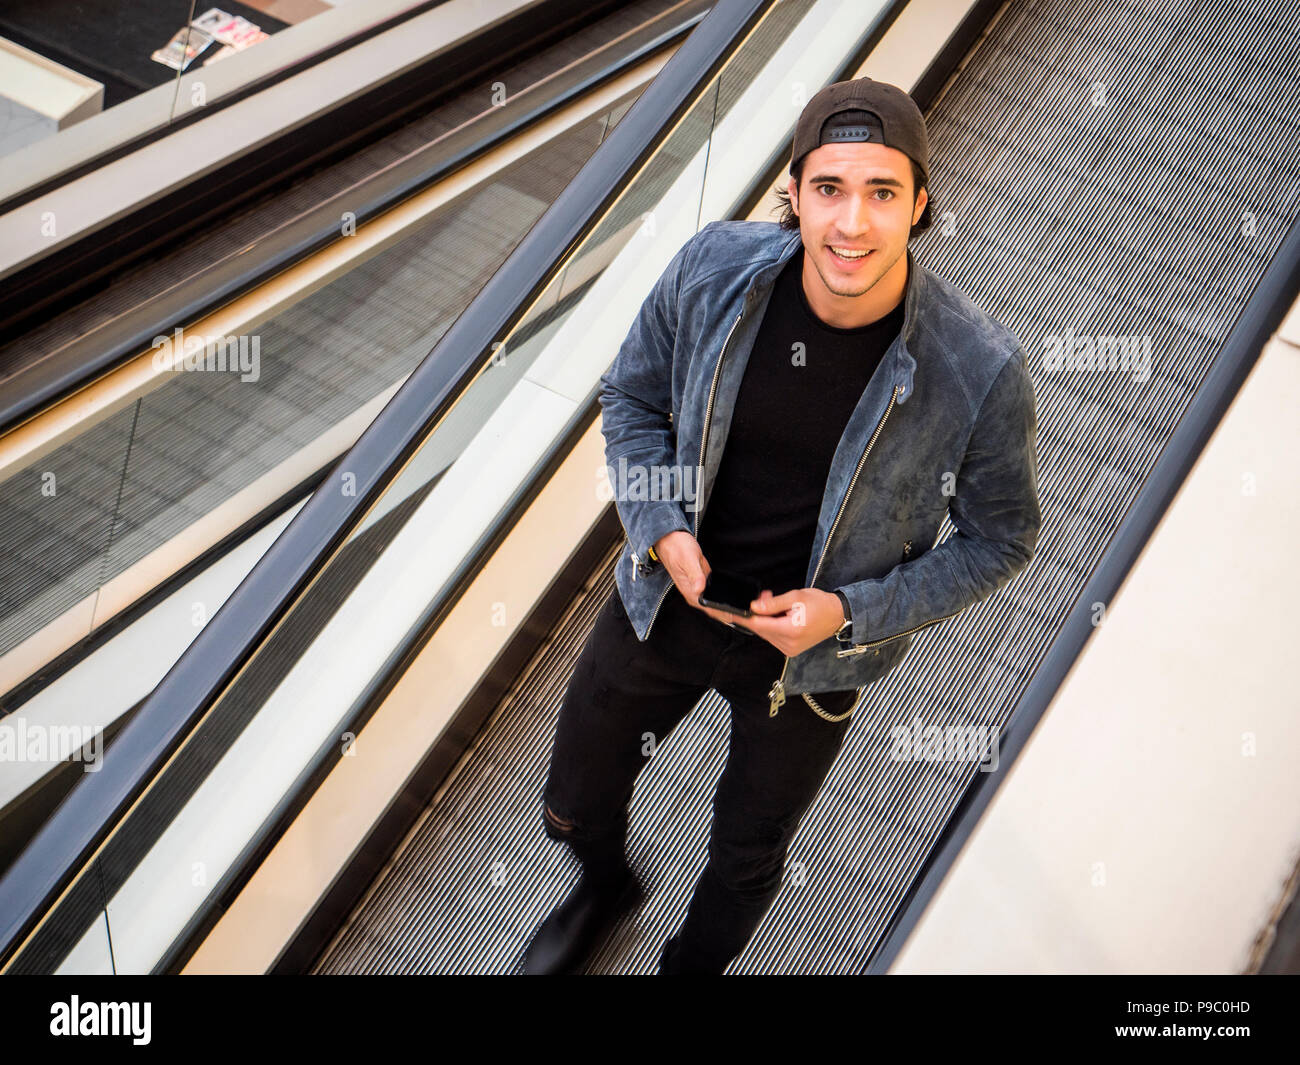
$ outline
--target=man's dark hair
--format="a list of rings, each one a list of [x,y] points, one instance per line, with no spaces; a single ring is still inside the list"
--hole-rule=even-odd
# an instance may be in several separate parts
[[[799,220],[790,202],[790,198],[786,187],[778,185],[775,192],[783,211],[778,221],[781,228],[795,230],[799,229]],[[909,239],[929,230],[932,223],[932,198],[929,198],[919,221],[910,228]],[[915,204],[921,187],[926,187],[929,196],[929,188],[923,185],[923,176],[918,165],[910,160],[914,190],[913,207]],[[801,185],[804,159],[801,159],[790,173],[795,180],[797,188]]]

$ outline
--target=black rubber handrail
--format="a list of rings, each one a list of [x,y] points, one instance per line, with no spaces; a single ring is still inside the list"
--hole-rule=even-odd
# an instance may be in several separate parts
[[[130,807],[351,532],[491,356],[493,340],[506,336],[549,282],[558,266],[575,249],[696,100],[749,30],[777,0],[719,0],[567,186],[412,374],[172,667],[105,756],[98,771],[80,782],[0,881],[0,964],[8,964],[25,939]],[[353,481],[355,495],[338,490],[344,470]]]

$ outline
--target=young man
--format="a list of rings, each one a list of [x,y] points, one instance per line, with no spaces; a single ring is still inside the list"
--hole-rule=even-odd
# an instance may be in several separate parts
[[[660,973],[719,973],[743,949],[779,890],[787,848],[840,750],[859,692],[901,662],[916,633],[989,596],[1028,564],[1039,534],[1033,391],[1026,359],[1016,338],[945,281],[914,263],[907,239],[929,225],[929,150],[923,116],[903,89],[866,78],[827,86],[808,103],[796,126],[783,222],[710,222],[678,252],[646,301],[602,384],[603,434],[617,509],[628,534],[611,594],[578,660],[559,717],[542,812],[546,834],[571,846],[583,873],[571,895],[541,924],[524,956],[525,973],[578,971],[615,920],[642,898],[641,884],[624,859],[628,800],[648,756],[711,687],[731,704],[731,747],[715,793],[708,857],[682,925],[660,953]],[[699,603],[714,569],[756,578],[762,591],[745,617]],[[633,467],[676,473],[673,493],[619,491]],[[941,521],[950,513],[958,533],[935,548]]]

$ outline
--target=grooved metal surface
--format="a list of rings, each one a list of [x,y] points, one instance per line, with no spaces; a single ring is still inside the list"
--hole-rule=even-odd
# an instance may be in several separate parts
[[[414,368],[584,163],[633,101],[625,100],[608,115],[594,115],[443,207],[379,252],[256,327],[260,361],[255,381],[231,372],[182,373],[0,484],[0,656],[313,441]],[[482,112],[492,99],[491,85],[468,93],[343,162],[307,178],[287,194],[251,210],[158,262],[133,272],[109,290],[22,340],[23,356],[50,350],[187,272],[244,247],[252,239]],[[674,6],[667,0],[641,0],[500,76],[516,92]],[[0,368],[10,364],[0,350]]]
[[[783,890],[730,972],[851,973],[862,968],[976,770],[974,763],[892,761],[890,730],[920,716],[925,725],[1002,725],[1136,494],[1297,211],[1300,188],[1300,124],[1294,112],[1300,39],[1294,32],[1300,3],[1027,0],[1010,4],[930,113],[936,226],[913,245],[922,262],[963,289],[1021,338],[1035,379],[1043,529],[1031,566],[993,598],[920,635],[901,667],[865,691],[844,747],[791,846]],[[313,970],[317,972],[510,972],[535,926],[577,878],[561,846],[543,834],[541,798],[558,706],[574,659],[612,582],[611,555],[519,682]],[[712,791],[727,748],[727,704],[711,692],[661,746],[632,799],[629,855],[646,873],[651,891],[641,910],[621,926],[594,961],[595,972],[653,972],[662,942],[679,925],[705,857]],[[1048,369],[1044,342],[1069,330],[1076,336],[1150,338],[1151,378],[1139,383],[1131,372]]]

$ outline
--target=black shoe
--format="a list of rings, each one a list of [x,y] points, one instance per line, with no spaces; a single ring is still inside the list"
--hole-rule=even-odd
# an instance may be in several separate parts
[[[680,956],[669,958],[670,953],[675,953],[678,948],[681,932],[680,927],[677,932],[667,939],[661,948],[656,975],[701,974],[717,975],[722,973],[725,969],[718,969],[702,967],[698,961],[694,962],[687,960],[684,967]]]
[[[658,961],[657,975],[667,974],[666,965],[667,959],[670,952],[675,946],[678,940],[678,934],[675,933],[667,939],[662,946]]]
[[[523,957],[522,975],[574,974],[580,971],[620,918],[640,904],[644,896],[644,889],[639,877],[630,868],[624,877],[607,886],[599,886],[584,874],[569,895],[539,926]]]

